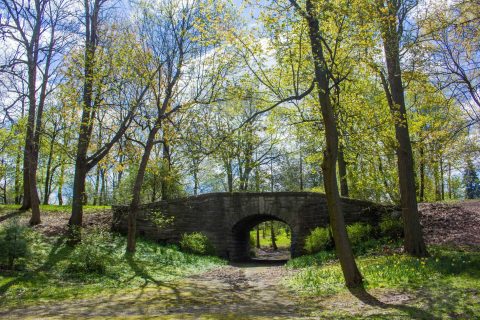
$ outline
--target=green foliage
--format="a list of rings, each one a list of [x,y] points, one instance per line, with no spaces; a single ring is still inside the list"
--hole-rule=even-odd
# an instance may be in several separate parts
[[[174,217],[172,216],[168,216],[163,213],[162,213],[160,209],[151,209],[149,213],[150,221],[151,221],[158,227],[162,228],[166,227],[170,225],[174,222]]]
[[[28,256],[30,251],[27,236],[28,229],[25,227],[19,225],[17,221],[15,221],[0,229],[0,266],[3,266],[12,271],[15,267],[15,264],[18,259],[25,258]]]
[[[304,268],[311,266],[319,266],[323,265],[328,262],[332,261],[336,259],[336,254],[332,251],[321,251],[314,254],[309,255],[305,255],[297,258],[292,259],[287,262],[286,266],[293,269]]]
[[[326,250],[331,248],[333,244],[329,230],[329,228],[316,227],[306,239],[304,248],[309,254],[316,253]]]
[[[382,220],[379,225],[380,231],[382,236],[387,237],[394,240],[399,239],[403,237],[404,228],[403,226],[403,222],[401,218],[397,218],[390,216],[385,216]]]
[[[108,245],[112,240],[110,234],[105,231],[99,229],[95,229],[88,232],[83,232],[82,241],[75,248],[70,257],[70,262],[66,270],[67,273],[74,274],[91,274],[89,273],[105,274],[107,270],[108,265],[112,263],[111,254],[112,256],[112,248]]]
[[[371,225],[363,223],[355,223],[347,226],[347,231],[350,241],[351,245],[354,247],[360,245],[361,243],[366,241],[372,238],[373,234],[373,229]]]
[[[207,236],[200,232],[195,232],[191,233],[187,233],[183,234],[180,243],[181,249],[187,252],[203,255],[212,255],[216,252],[214,248]]]

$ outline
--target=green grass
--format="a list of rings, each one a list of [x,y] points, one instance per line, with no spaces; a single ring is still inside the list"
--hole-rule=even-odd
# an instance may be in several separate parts
[[[153,286],[158,286],[167,281],[183,277],[190,274],[197,273],[223,264],[226,262],[216,257],[201,256],[180,252],[176,246],[161,246],[155,243],[140,239],[137,244],[137,252],[133,258],[125,256],[125,237],[117,235],[111,235],[108,241],[96,245],[94,250],[107,260],[105,273],[100,274],[93,272],[70,272],[72,262],[82,258],[82,254],[76,251],[81,249],[69,247],[64,238],[47,238],[34,231],[30,231],[28,236],[31,249],[31,256],[23,261],[23,271],[7,272],[0,273],[0,307],[9,307],[32,304],[42,301],[63,300],[71,298],[92,297],[99,294],[112,294],[120,291],[125,293],[141,288]]]
[[[401,310],[400,313],[410,317],[431,318],[457,317],[463,319],[478,319],[480,315],[480,252],[472,251],[465,251],[443,247],[429,247],[431,256],[427,258],[415,258],[403,254],[379,255],[366,255],[358,258],[357,263],[364,278],[364,288],[369,291],[392,292],[401,292],[414,297],[411,304],[413,308]],[[321,253],[316,255],[294,259],[288,264],[290,268],[300,268],[299,272],[288,280],[287,284],[296,291],[307,296],[314,296],[326,298],[335,296],[337,300],[348,300],[345,295],[347,290],[343,283],[343,276],[339,265],[331,253]],[[352,310],[343,312],[339,311],[331,314],[323,314],[323,316],[331,316],[346,317]]]
[[[41,212],[48,213],[60,213],[58,212],[64,213],[71,212],[71,205],[40,205]],[[111,210],[111,206],[101,206],[85,205],[83,207],[84,213],[90,213],[107,210]],[[9,204],[5,205],[0,205],[0,213],[16,211],[20,208],[20,205]]]
[[[289,234],[288,236],[283,228],[276,233],[276,243],[278,248],[290,248],[291,241],[290,236]],[[265,248],[266,247],[271,247],[271,237],[270,230],[266,230],[265,237],[262,236],[262,230],[260,230],[260,246]],[[250,231],[250,237],[255,240],[254,242],[256,243],[256,230],[254,229]]]

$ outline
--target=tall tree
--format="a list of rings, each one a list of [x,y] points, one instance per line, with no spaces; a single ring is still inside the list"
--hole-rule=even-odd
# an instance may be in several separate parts
[[[318,17],[320,6],[316,3],[310,0],[306,0],[304,9],[296,0],[290,0],[297,13],[301,15],[308,25],[311,50],[313,60],[317,99],[320,106],[324,125],[326,145],[322,166],[327,204],[331,228],[332,228],[336,251],[341,265],[347,287],[355,287],[362,284],[362,277],[356,264],[347,233],[343,214],[341,206],[337,180],[337,175],[338,143],[339,139],[336,116],[331,102],[330,93],[330,80],[328,64],[324,54],[324,39],[321,32],[320,25],[320,21]]]
[[[37,188],[37,172],[40,142],[40,138],[43,127],[43,114],[47,98],[52,89],[50,78],[55,75],[57,68],[56,57],[68,43],[68,32],[60,32],[59,30],[68,18],[68,12],[70,3],[66,0],[39,0],[31,1],[1,0],[0,9],[2,13],[2,21],[0,25],[0,29],[3,36],[16,46],[9,62],[11,72],[16,74],[18,65],[22,65],[26,68],[27,80],[26,92],[19,92],[18,94],[27,96],[28,104],[28,116],[26,130],[23,163],[23,183],[24,195],[21,209],[25,210],[31,208],[32,212],[30,224],[35,225],[41,222],[40,218],[39,199]],[[22,81],[23,71],[17,75],[18,81]]]
[[[143,113],[146,117],[147,138],[145,142],[138,141],[142,146],[143,151],[132,189],[132,197],[128,219],[127,252],[132,254],[136,250],[136,221],[141,201],[141,192],[150,155],[155,144],[159,142],[156,138],[158,132],[163,128],[163,161],[169,167],[171,163],[168,137],[165,120],[171,117],[180,110],[197,103],[202,104],[208,104],[210,99],[214,98],[216,87],[222,78],[222,65],[208,64],[207,60],[216,61],[219,51],[202,38],[199,27],[205,3],[199,0],[180,2],[169,0],[159,4],[143,3],[140,25],[140,31],[146,52],[152,52],[151,64],[155,67],[154,78],[149,87],[150,103],[153,110],[148,110],[149,105],[145,104],[146,108]],[[214,73],[203,71],[199,74],[198,71],[214,67],[218,68]],[[162,191],[162,198],[165,198],[168,191],[165,187]],[[207,49],[215,52],[206,56]],[[193,87],[192,94],[186,90]],[[167,186],[164,180],[162,188]]]
[[[422,257],[428,254],[423,238],[418,209],[416,194],[413,153],[410,139],[402,78],[402,72],[400,56],[400,45],[408,13],[416,6],[417,2],[408,0],[377,0],[377,10],[383,43],[387,72],[386,76],[380,71],[381,79],[395,124],[395,132],[397,143],[396,150],[400,191],[400,199],[404,224],[404,247],[406,252],[414,256]]]
[[[82,226],[83,216],[83,209],[86,193],[86,179],[88,172],[107,156],[112,148],[122,137],[131,123],[137,108],[142,101],[147,90],[149,77],[145,76],[146,70],[136,67],[141,64],[143,57],[137,47],[132,33],[124,28],[114,25],[109,28],[106,22],[106,16],[108,0],[91,0],[84,3],[85,46],[82,58],[83,66],[81,80],[82,86],[81,99],[81,117],[78,131],[77,146],[75,158],[75,169],[73,184],[72,212],[68,223],[71,231]],[[108,138],[104,137],[101,146],[90,155],[92,137],[95,129],[100,124],[101,112],[113,112],[117,115],[110,115],[108,123],[110,127],[107,132],[113,132]],[[76,232],[72,232],[72,241],[76,242],[75,236]]]

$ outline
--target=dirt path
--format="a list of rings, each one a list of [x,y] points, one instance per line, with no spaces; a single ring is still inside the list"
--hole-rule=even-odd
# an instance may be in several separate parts
[[[133,291],[123,294],[118,294],[74,301],[66,301],[10,310],[0,311],[0,318],[12,319],[79,318],[137,317],[142,319],[151,317],[163,319],[307,319],[306,315],[309,309],[307,303],[286,288],[281,282],[291,272],[279,265],[272,265],[256,263],[222,267],[179,281]]]

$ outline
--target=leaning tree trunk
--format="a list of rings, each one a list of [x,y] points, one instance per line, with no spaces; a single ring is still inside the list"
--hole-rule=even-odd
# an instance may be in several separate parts
[[[402,212],[404,223],[404,233],[405,235],[404,248],[407,253],[414,256],[422,257],[428,254],[424,243],[417,203],[416,192],[413,155],[409,133],[404,96],[404,91],[401,74],[399,48],[399,36],[397,33],[397,23],[395,19],[389,19],[388,26],[382,33],[388,76],[388,87],[385,80],[383,80],[387,95],[391,112],[395,120],[395,132],[397,143],[396,149]]]
[[[128,218],[128,224],[127,247],[127,253],[134,253],[136,249],[136,221],[140,204],[141,198],[141,191],[144,179],[146,169],[150,155],[152,149],[154,144],[154,140],[160,126],[157,125],[150,131],[138,170],[132,192],[132,200],[130,204],[130,208]]]
[[[311,47],[318,95],[318,99],[321,109],[325,130],[326,146],[322,166],[325,191],[330,223],[332,230],[337,255],[339,259],[347,287],[356,287],[362,285],[362,277],[356,264],[347,233],[339,195],[336,170],[338,151],[338,134],[335,114],[330,100],[329,91],[328,71],[322,48],[320,27],[319,22],[316,16],[316,11],[312,0],[307,0],[305,16],[308,24]]]

